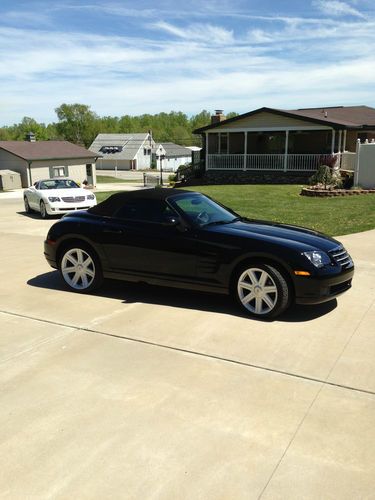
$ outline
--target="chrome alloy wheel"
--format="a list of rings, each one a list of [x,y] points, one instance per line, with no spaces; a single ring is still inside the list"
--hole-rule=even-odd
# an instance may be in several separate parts
[[[42,200],[40,203],[40,213],[42,218],[45,219],[46,219],[48,214],[47,213],[46,207],[44,202]]]
[[[260,315],[264,315],[270,313],[276,306],[278,298],[278,290],[275,282],[269,273],[262,269],[254,267],[245,270],[240,276],[238,280],[237,287],[238,296],[243,306],[253,314]]]
[[[74,289],[79,290],[85,290],[92,284],[95,278],[95,265],[91,256],[84,250],[80,248],[72,248],[65,253],[61,262],[61,272],[67,284]]]

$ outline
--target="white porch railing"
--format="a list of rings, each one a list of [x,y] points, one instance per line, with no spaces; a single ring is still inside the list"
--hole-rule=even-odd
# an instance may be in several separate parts
[[[284,154],[247,154],[246,157],[242,154],[208,154],[207,170],[260,170],[283,171],[299,171],[312,172],[316,170],[320,164],[324,164],[324,157],[332,157],[328,154],[289,154],[285,156]],[[350,170],[352,165],[354,168],[355,157],[355,153],[341,153],[341,162],[341,167]],[[346,167],[342,166],[343,161]]]

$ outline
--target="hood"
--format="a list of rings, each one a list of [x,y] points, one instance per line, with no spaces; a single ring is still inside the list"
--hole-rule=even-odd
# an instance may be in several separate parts
[[[293,248],[300,247],[304,247],[303,250],[316,249],[327,251],[331,250],[340,244],[337,240],[318,232],[297,226],[254,220],[242,220],[227,224],[213,226],[209,226],[210,230],[230,235],[251,238],[258,240],[264,240],[268,242],[272,242],[286,245]]]
[[[92,194],[92,192],[81,188],[69,188],[65,189],[55,189],[41,190],[39,191],[43,197],[55,196],[56,197],[70,197],[85,196],[85,197],[90,194]]]

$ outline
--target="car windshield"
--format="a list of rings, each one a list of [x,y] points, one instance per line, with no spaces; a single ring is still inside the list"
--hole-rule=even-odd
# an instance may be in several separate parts
[[[230,223],[240,219],[235,213],[230,211],[224,207],[215,202],[211,199],[203,195],[195,193],[187,194],[179,195],[168,200],[172,205],[178,209],[192,222],[202,227],[209,225]]]
[[[56,189],[61,189],[78,188],[79,186],[73,180],[69,179],[52,179],[48,180],[40,181],[39,185],[39,189],[43,190]]]

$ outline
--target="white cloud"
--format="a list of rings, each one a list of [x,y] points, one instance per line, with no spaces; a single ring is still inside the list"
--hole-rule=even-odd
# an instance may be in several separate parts
[[[175,23],[160,21],[153,27],[163,31],[163,40],[147,38],[139,33],[133,37],[96,34],[71,33],[37,29],[0,28],[0,98],[1,124],[19,122],[23,116],[31,116],[40,121],[56,121],[54,109],[64,102],[89,104],[99,115],[114,115],[150,113],[173,110],[195,113],[203,109],[221,109],[243,112],[262,106],[290,108],[320,105],[359,104],[374,105],[373,82],[375,78],[375,57],[372,50],[375,42],[375,19],[325,18],[321,20],[312,18],[277,16],[263,16],[261,27],[255,23],[250,33],[229,30],[227,24],[204,24],[179,21]]]
[[[367,17],[360,11],[349,4],[338,0],[316,0],[312,3],[322,12],[328,16],[353,16],[361,18]]]
[[[189,25],[185,28],[181,28],[163,21],[152,24],[152,27],[162,30],[177,37],[194,41],[204,41],[209,44],[227,44],[233,42],[233,32],[225,29],[221,27],[208,24],[202,24],[198,23]]]

